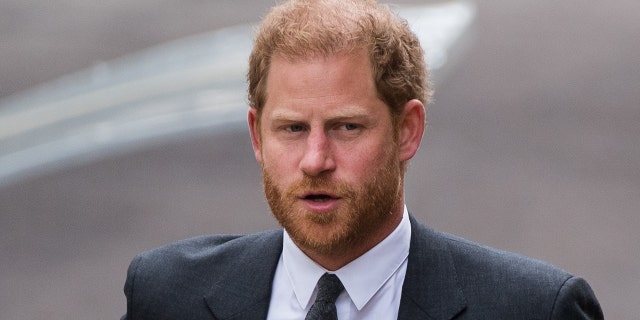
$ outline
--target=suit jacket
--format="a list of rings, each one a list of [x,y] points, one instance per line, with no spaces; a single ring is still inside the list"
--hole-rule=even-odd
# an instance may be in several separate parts
[[[549,264],[522,256],[490,248],[450,235],[431,230],[410,217],[412,230],[409,258],[403,287],[398,319],[603,319],[602,311],[589,285],[582,279],[571,275]],[[182,241],[138,255],[130,265],[124,290],[127,298],[127,313],[122,319],[136,320],[141,319],[199,319],[238,320],[267,319],[273,276],[282,251],[282,229],[244,236],[203,236]]]

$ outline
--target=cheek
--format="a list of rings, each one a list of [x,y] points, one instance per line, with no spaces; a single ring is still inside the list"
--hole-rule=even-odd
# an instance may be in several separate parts
[[[354,182],[361,182],[365,180],[371,180],[370,176],[372,172],[376,172],[382,166],[388,165],[389,161],[388,159],[392,153],[393,145],[391,144],[386,145],[380,144],[373,145],[370,145],[353,148],[351,148],[341,153],[342,155],[339,162],[338,168],[342,167],[343,171],[347,176],[345,178]]]
[[[293,181],[297,171],[298,166],[297,163],[299,156],[295,151],[290,148],[283,148],[280,146],[273,144],[263,144],[262,151],[262,158],[263,160],[262,165],[263,169],[269,172],[279,186],[288,184],[288,181]]]

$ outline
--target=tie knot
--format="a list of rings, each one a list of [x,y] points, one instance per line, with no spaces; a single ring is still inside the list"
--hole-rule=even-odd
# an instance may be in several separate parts
[[[339,295],[343,291],[344,287],[338,277],[334,274],[325,273],[318,281],[318,293],[316,301],[323,301],[327,302],[334,303]]]

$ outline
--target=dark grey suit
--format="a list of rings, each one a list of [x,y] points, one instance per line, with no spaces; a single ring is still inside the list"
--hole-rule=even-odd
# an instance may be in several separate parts
[[[413,320],[418,319],[603,319],[601,309],[590,287],[584,280],[548,264],[518,255],[482,246],[454,236],[433,231],[418,223],[411,217],[412,234],[409,257],[399,312],[399,319]],[[268,311],[273,276],[282,250],[282,231],[270,231],[246,236],[205,236],[182,241],[138,255],[130,265],[126,282],[127,312],[123,319],[135,320],[140,319],[235,319],[240,320],[265,319]]]

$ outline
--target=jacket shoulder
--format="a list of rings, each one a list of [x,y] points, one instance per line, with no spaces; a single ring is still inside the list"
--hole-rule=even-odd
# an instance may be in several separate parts
[[[459,282],[464,283],[469,282],[477,285],[486,282],[495,288],[494,283],[508,285],[505,281],[512,280],[520,287],[523,283],[538,287],[542,287],[563,282],[571,276],[568,272],[549,263],[519,254],[494,248],[471,241],[455,235],[434,230],[414,221],[413,226],[414,237],[411,244],[421,249],[415,253],[423,255],[423,259],[430,259],[436,256],[446,256],[446,259],[451,261]]]
[[[516,278],[520,283],[530,283],[538,287],[543,287],[547,284],[561,282],[563,282],[571,276],[568,272],[554,265],[547,262],[529,257],[516,253],[498,249],[484,245],[453,235],[434,231],[445,241],[452,257],[456,265],[458,272],[475,278],[479,274],[486,278],[492,274],[496,277]],[[474,274],[469,274],[469,270],[475,270]]]
[[[273,237],[277,237],[278,231],[274,230],[260,233],[245,235],[203,235],[181,240],[156,248],[138,254],[146,259],[156,260],[159,259],[163,260],[163,264],[167,262],[167,259],[175,259],[198,260],[204,259],[210,256],[216,256],[228,254],[236,250],[241,250],[256,244],[270,241]]]
[[[593,315],[593,319],[601,319],[602,315],[599,304],[587,282],[550,263],[514,253],[486,246],[451,234],[435,231],[416,222],[413,229],[416,233],[416,240],[411,244],[423,247],[417,252],[420,257],[433,265],[438,265],[442,273],[447,273],[451,279],[445,279],[434,276],[435,281],[442,281],[448,285],[458,287],[460,295],[464,297],[466,305],[465,313],[474,319],[481,319],[485,316],[493,315],[493,319],[530,317],[532,319],[558,319],[585,314]],[[424,269],[429,269],[429,264],[422,264]],[[575,317],[581,319],[591,317]]]
[[[602,311],[593,291],[585,280],[547,262],[510,252],[482,245],[452,235],[444,234],[454,260],[457,274],[466,294],[468,300],[492,313],[498,314],[498,309],[509,317],[520,317],[528,314],[531,318],[549,319],[603,319]]]
[[[256,259],[262,259],[264,267],[277,264],[282,248],[282,230],[275,230],[248,235],[215,235],[201,236],[179,241],[138,254],[130,264],[124,290],[127,297],[127,317],[136,318],[162,319],[171,314],[192,314],[196,312],[209,313],[203,297],[210,294],[219,283],[232,281],[245,273],[258,279],[268,279],[271,275],[263,271],[261,264],[256,263]]]
[[[253,258],[265,254],[265,251],[281,250],[282,230],[273,230],[249,235],[208,235],[195,237],[179,241],[141,253],[136,257],[144,261],[145,269],[153,269],[157,265],[168,272],[176,272],[182,269],[198,270],[201,265],[205,265],[210,272],[212,267],[216,269],[224,269],[229,264],[240,264],[243,256]]]

